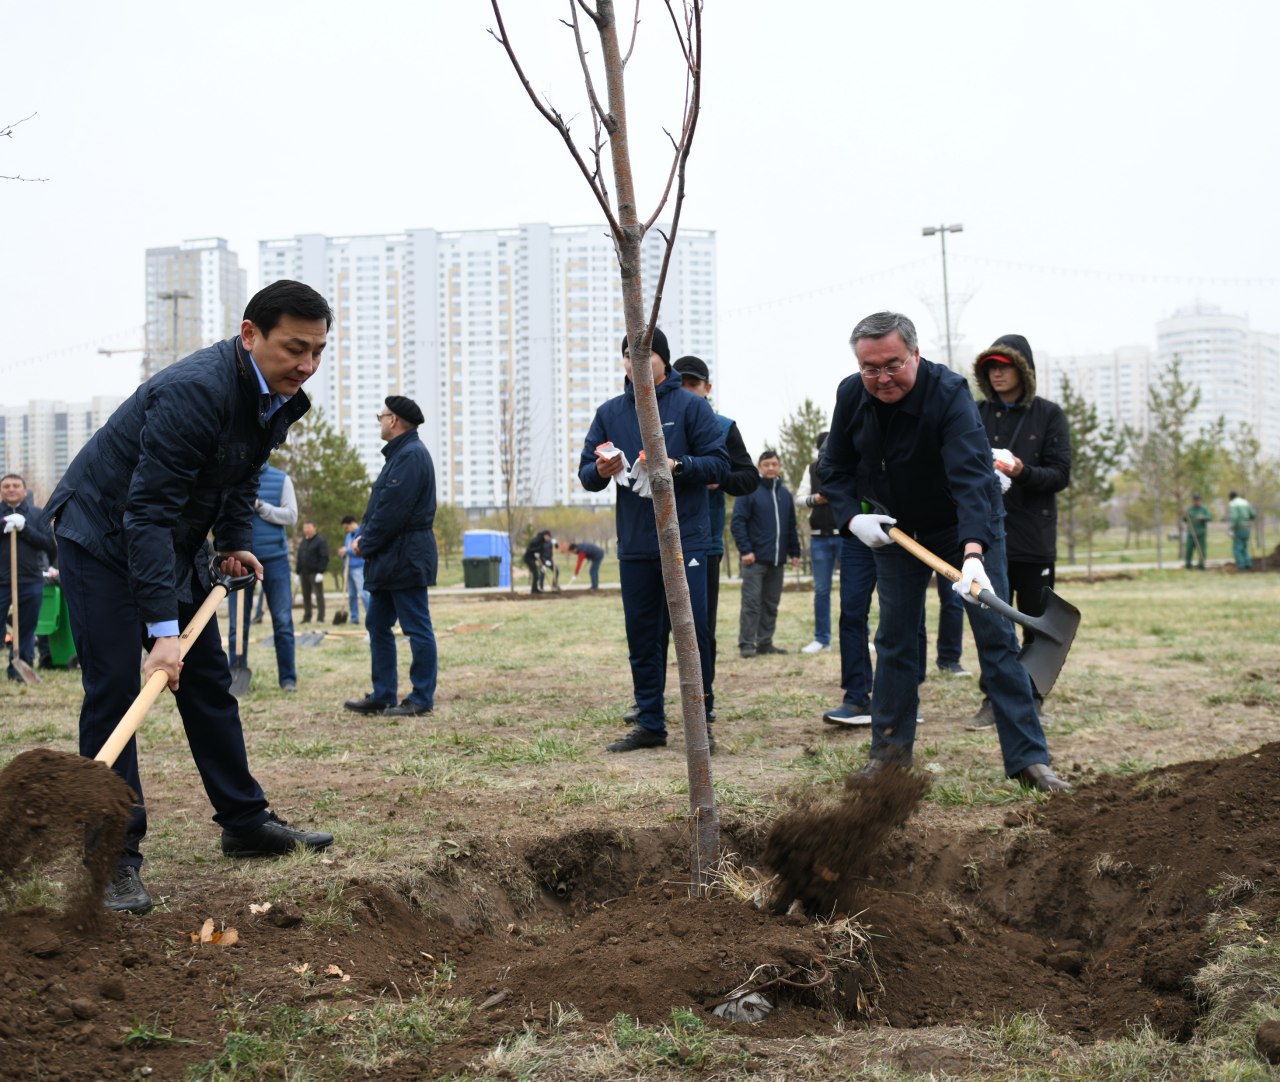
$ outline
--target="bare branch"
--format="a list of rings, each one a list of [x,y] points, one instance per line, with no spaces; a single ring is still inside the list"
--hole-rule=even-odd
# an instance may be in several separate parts
[[[690,47],[692,35],[692,28],[690,24],[690,12],[686,10],[685,26],[682,28],[675,14],[671,0],[666,0],[666,6],[672,21],[677,40],[687,65],[691,67],[693,63],[690,53]]]
[[[631,38],[626,52],[622,58],[622,62],[624,69],[631,56],[635,46],[638,33],[639,21],[639,4],[640,0],[635,0],[635,7]]]
[[[11,138],[13,134],[13,130],[20,125],[33,118],[38,113],[35,112],[15,122],[9,124],[0,129],[0,137],[6,137]]]
[[[572,28],[588,97],[594,114],[611,135],[617,127],[616,120],[605,110],[599,100],[591,74],[576,12],[573,5],[573,0],[570,0],[572,19]]]
[[[7,180],[25,182],[46,182],[49,178],[39,177],[26,177],[19,175],[0,175],[0,179]]]
[[[599,17],[598,13],[590,8],[584,0],[576,0],[577,5],[598,27],[599,23]]]
[[[611,228],[616,234],[621,228],[613,211],[607,194],[593,177],[591,170],[580,153],[562,116],[555,110],[543,104],[534,91],[518,59],[505,29],[498,0],[490,0],[498,25],[498,31],[488,31],[503,47],[521,83],[535,108],[561,136],[572,158],[577,165],[597,200]]]

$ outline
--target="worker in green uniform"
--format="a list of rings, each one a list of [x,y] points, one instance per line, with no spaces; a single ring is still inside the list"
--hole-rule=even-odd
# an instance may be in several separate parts
[[[1197,570],[1205,570],[1205,558],[1207,542],[1207,523],[1211,520],[1212,514],[1203,504],[1200,494],[1191,494],[1191,505],[1187,507],[1184,513],[1187,529],[1185,548],[1185,569],[1191,569],[1195,558]]]

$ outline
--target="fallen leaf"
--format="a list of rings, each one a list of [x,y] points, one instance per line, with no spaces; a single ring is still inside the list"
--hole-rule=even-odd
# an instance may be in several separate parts
[[[269,912],[272,907],[272,903],[269,902],[265,903],[250,903],[249,910],[251,914],[263,914]]]
[[[214,931],[214,922],[212,918],[207,918],[199,932],[189,933],[192,944],[209,944],[227,947],[236,944],[239,938],[236,928],[226,928],[221,931]]]
[[[298,966],[290,966],[290,969],[297,974],[302,975],[307,973],[310,969],[310,963],[304,963]]]
[[[325,976],[341,980],[343,982],[350,982],[350,976],[342,971],[336,964],[329,964],[324,971]]]
[[[212,918],[208,918],[204,923],[199,934],[199,941],[203,943],[211,942],[213,934],[214,922]]]

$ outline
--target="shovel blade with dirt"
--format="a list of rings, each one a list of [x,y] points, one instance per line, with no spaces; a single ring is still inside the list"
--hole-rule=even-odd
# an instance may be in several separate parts
[[[1028,616],[1003,601],[991,591],[979,588],[975,582],[973,593],[978,600],[1015,623],[1022,625],[1035,633],[1035,638],[1022,649],[1019,659],[1041,697],[1049,694],[1062,670],[1081,620],[1080,610],[1046,587],[1043,593],[1044,611],[1040,616]],[[886,530],[893,541],[941,575],[953,582],[959,582],[962,573],[896,527]]]

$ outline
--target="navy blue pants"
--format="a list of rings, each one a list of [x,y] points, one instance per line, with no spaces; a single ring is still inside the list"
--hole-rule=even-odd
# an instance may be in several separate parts
[[[85,696],[80,716],[79,749],[85,757],[95,757],[141,690],[140,651],[154,644],[135,605],[126,572],[99,560],[74,542],[59,536],[59,569],[80,665]],[[194,642],[184,661],[176,702],[197,769],[215,812],[213,820],[231,833],[250,832],[268,819],[267,799],[250,771],[237,704],[230,692],[231,675],[214,616]],[[140,844],[148,825],[139,773],[136,739],[132,739],[113,767],[138,797],[128,825],[120,864],[142,864]],[[179,620],[184,628],[200,605],[196,602],[179,604]]]
[[[366,628],[370,636],[373,697],[389,706],[398,704],[398,684],[397,651],[393,626],[398,621],[410,643],[411,661],[409,673],[411,688],[407,701],[433,709],[438,673],[438,652],[430,616],[427,587],[423,586],[399,590],[371,591],[366,610]]]
[[[639,709],[638,725],[666,734],[664,699],[666,668],[666,645],[671,629],[660,559],[619,560],[621,589],[635,701]],[[706,711],[713,709],[711,639],[707,619],[707,555],[703,552],[686,551],[683,555],[693,617],[699,649]]]

